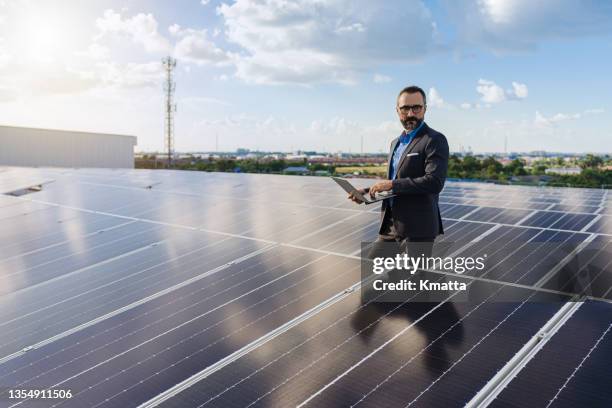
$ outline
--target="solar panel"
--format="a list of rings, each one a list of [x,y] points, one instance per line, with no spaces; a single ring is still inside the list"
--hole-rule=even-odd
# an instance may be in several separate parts
[[[526,360],[513,381],[506,377],[489,397],[495,407],[517,404],[526,391],[537,395],[536,401],[553,400],[553,406],[604,406],[611,402],[603,383],[592,380],[612,363],[609,353],[612,285],[610,270],[610,203],[605,190],[522,187],[448,181],[439,199],[446,233],[436,241],[450,246],[442,252],[462,257],[487,252],[488,269],[462,277],[473,290],[469,301],[382,303],[360,304],[360,244],[376,239],[380,217],[378,206],[355,206],[328,178],[289,176],[139,170],[8,168],[0,173],[0,190],[5,193],[45,182],[41,190],[15,196],[0,194],[0,384],[0,401],[5,402],[8,388],[71,388],[73,398],[42,402],[42,406],[80,407],[291,406],[463,406],[484,392],[566,307],[561,301],[573,293],[588,293],[593,300],[586,302]],[[532,387],[533,377],[552,376],[542,389]],[[589,269],[567,267],[588,254]],[[42,401],[11,401],[8,406],[29,406]],[[513,296],[513,302],[492,302],[492,296]],[[576,351],[565,360],[557,358],[560,349]],[[431,280],[441,279],[443,272],[431,271]],[[355,186],[367,186],[370,181],[355,179]]]
[[[367,406],[403,406],[417,399],[422,406],[462,406],[495,370],[554,313],[558,305],[529,303],[522,304],[508,303],[391,303],[360,305],[357,296],[351,296],[258,349],[247,357],[227,366],[163,403],[162,407],[197,406],[213,406],[217,407],[259,405],[284,406],[299,406],[304,403],[314,406],[329,407],[360,405]],[[450,390],[444,385],[442,394],[434,390],[446,381],[455,381],[456,377],[460,374],[467,387],[455,389],[455,393],[442,396]],[[483,354],[487,356],[487,369],[473,370],[472,356],[478,361]]]
[[[583,406],[588,407],[603,407],[612,405],[612,393],[609,386],[609,352],[612,345],[612,304],[598,302],[586,302],[552,338],[497,398],[491,407],[522,406],[527,395],[531,406],[569,407]]]
[[[198,234],[188,233],[129,254],[106,262],[92,265],[87,270],[76,270],[68,277],[47,282],[43,285],[28,288],[1,298],[3,327],[0,337],[0,351],[3,356],[19,351],[25,345],[32,345],[61,334],[73,328],[88,324],[100,318],[135,305],[143,299],[151,299],[167,290],[202,275],[206,271],[212,271],[244,256],[245,252],[251,253],[266,247],[254,241],[223,237],[212,234]]]
[[[603,215],[595,221],[595,223],[590,226],[587,230],[589,232],[610,235],[612,234],[612,216]]]

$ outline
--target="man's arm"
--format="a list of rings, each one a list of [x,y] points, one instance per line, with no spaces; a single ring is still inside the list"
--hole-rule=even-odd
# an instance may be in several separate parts
[[[443,188],[447,174],[449,151],[448,143],[444,135],[439,133],[431,138],[425,149],[425,175],[417,178],[400,178],[392,180],[392,192],[397,195],[420,194],[438,194]]]

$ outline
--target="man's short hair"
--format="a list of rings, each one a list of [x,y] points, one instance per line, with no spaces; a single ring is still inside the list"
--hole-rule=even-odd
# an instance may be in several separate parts
[[[424,105],[426,105],[427,104],[426,99],[426,95],[423,89],[417,86],[412,85],[414,86],[408,86],[401,90],[397,97],[397,101],[402,94],[406,93],[410,94],[419,93],[422,95]]]

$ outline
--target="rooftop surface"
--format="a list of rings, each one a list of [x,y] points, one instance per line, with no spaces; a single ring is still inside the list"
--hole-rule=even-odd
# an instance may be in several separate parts
[[[445,234],[437,238],[459,256],[488,251],[486,272],[464,276],[475,295],[466,301],[383,303],[361,303],[361,243],[377,239],[379,207],[358,205],[348,201],[344,192],[328,177],[136,170],[17,168],[3,167],[0,176],[0,407],[103,407],[384,406],[454,407],[467,406],[520,407],[530,406],[589,407],[612,406],[612,392],[607,381],[612,360],[612,282],[610,248],[612,233],[612,199],[605,190],[507,186],[479,183],[447,182],[440,198]],[[70,389],[72,397],[54,400],[8,398],[9,389]],[[582,254],[589,254],[590,267],[569,273],[567,268]],[[587,289],[579,302],[568,302],[576,286]],[[438,271],[429,271],[432,281],[445,275]],[[355,184],[363,187],[373,181],[352,179]],[[510,295],[513,301],[496,301]],[[561,244],[573,245],[568,253]]]

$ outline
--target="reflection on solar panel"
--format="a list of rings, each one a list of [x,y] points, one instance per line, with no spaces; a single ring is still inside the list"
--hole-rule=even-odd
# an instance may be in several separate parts
[[[450,244],[445,253],[461,256],[487,252],[488,269],[462,277],[475,295],[467,301],[375,303],[362,304],[359,290],[361,242],[376,240],[379,220],[378,206],[354,206],[328,178],[244,174],[127,170],[1,168],[0,179],[0,407],[80,407],[389,406],[455,407],[612,406],[609,382],[612,359],[612,276],[611,272],[612,200],[605,190],[524,187],[448,182],[439,199],[446,233],[436,241]],[[10,389],[70,389],[72,398],[50,400],[9,398]],[[586,302],[567,302],[572,292],[591,295]],[[432,270],[427,274],[433,282],[446,275]],[[40,185],[26,194],[9,194]],[[512,302],[492,302],[510,295]],[[369,180],[354,180],[356,185],[366,186]]]

